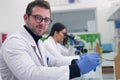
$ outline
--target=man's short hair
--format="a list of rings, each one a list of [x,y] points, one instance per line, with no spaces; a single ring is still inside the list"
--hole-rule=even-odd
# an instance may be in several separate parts
[[[36,6],[41,7],[47,9],[49,9],[50,10],[50,14],[51,12],[50,5],[47,1],[43,0],[36,0],[31,2],[30,2],[27,7],[26,9],[26,13],[29,17],[32,13],[32,8],[34,8]]]

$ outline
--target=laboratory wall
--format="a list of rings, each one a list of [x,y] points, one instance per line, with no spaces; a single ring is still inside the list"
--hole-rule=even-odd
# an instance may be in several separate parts
[[[97,11],[96,11],[97,31],[98,32],[100,32],[101,36],[101,42],[104,43],[111,43],[113,39],[114,31],[114,24],[113,22],[109,22],[107,21],[109,13],[109,9],[111,5],[115,0],[74,0],[77,2],[71,3],[67,3],[67,2],[64,4],[64,1],[68,1],[69,0],[54,0],[55,1],[62,1],[63,3],[60,4],[56,2],[57,4],[56,6],[54,2],[52,4],[51,2],[52,12],[61,11],[63,11],[79,9],[81,10],[86,9],[96,8]],[[0,32],[1,32],[5,33],[10,34],[18,30],[21,30],[21,26],[22,28],[24,24],[23,16],[25,12],[26,5],[31,1],[33,0],[1,0],[0,5]],[[53,0],[49,0],[49,1],[53,1]]]

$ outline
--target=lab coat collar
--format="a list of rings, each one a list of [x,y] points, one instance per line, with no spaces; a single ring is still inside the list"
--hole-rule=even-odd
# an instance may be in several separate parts
[[[36,44],[32,36],[31,34],[30,36],[30,34],[23,26],[22,31],[21,33],[23,37],[24,36],[26,40],[27,38],[27,42],[28,40],[31,45],[32,46],[36,46]]]
[[[34,39],[36,43],[37,45],[38,43],[38,41],[41,37],[42,39],[42,36],[38,36],[33,33],[26,25],[24,25],[25,29],[29,32]]]

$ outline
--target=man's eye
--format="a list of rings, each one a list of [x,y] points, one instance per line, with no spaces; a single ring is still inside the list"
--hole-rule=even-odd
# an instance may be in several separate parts
[[[41,16],[37,16],[34,18],[41,20],[42,20],[42,17]]]

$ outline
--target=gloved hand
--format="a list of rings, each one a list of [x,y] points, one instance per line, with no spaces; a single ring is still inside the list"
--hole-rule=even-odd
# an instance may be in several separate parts
[[[87,53],[84,53],[80,54],[80,59],[83,59],[86,54]]]
[[[81,59],[83,59],[85,55],[93,57],[99,58],[98,53],[97,52],[94,52],[90,53],[82,53],[80,56]]]
[[[80,56],[80,59],[84,58],[83,57],[84,55],[85,57],[86,53],[82,53]],[[92,55],[96,54],[97,53],[92,53]],[[96,71],[96,67],[95,69],[92,70],[95,71]],[[97,55],[96,57],[98,57]],[[89,54],[88,53],[88,55],[89,55]]]
[[[84,54],[82,55],[80,60],[77,61],[77,64],[81,73],[84,74],[85,74],[89,72],[94,69],[100,64],[99,59],[98,53],[94,52],[93,53],[89,53],[85,55]]]

